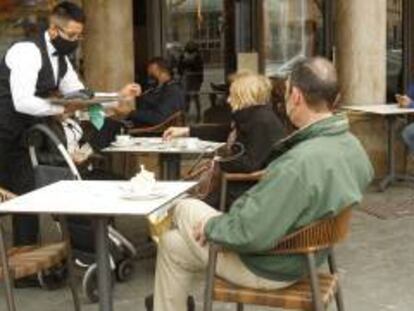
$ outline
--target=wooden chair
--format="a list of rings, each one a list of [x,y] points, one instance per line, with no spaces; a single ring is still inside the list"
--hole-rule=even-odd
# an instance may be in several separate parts
[[[173,126],[183,126],[185,122],[184,121],[184,116],[183,112],[179,111],[169,117],[167,120],[160,124],[153,126],[141,128],[132,128],[128,130],[128,134],[132,135],[133,136],[161,136],[166,129]]]
[[[308,310],[323,311],[335,297],[338,311],[343,311],[344,307],[339,282],[339,277],[334,255],[333,246],[347,237],[352,208],[347,208],[334,217],[320,220],[297,231],[283,238],[270,253],[275,256],[282,255],[301,255],[306,258],[310,277],[302,279],[290,286],[276,290],[270,290],[266,291],[246,288],[232,284],[222,279],[215,277],[217,254],[220,250],[217,245],[211,245],[209,252],[209,265],[207,275],[207,281],[205,293],[204,311],[212,311],[212,300],[237,303],[237,311],[243,311],[243,304],[250,304],[294,310]],[[315,254],[320,251],[328,251],[329,273],[318,273],[315,261]]]
[[[74,310],[80,311],[80,302],[77,293],[72,261],[72,257],[66,223],[65,219],[61,218],[61,222],[64,235],[64,241],[57,243],[41,246],[30,246],[16,247],[6,250],[4,238],[4,233],[2,225],[0,223],[0,259],[1,263],[0,270],[0,280],[4,280],[6,292],[8,308],[9,311],[15,311],[16,309],[13,292],[13,280],[17,280],[42,273],[57,266],[62,266],[66,262],[68,269],[69,283],[74,303]],[[0,188],[0,203],[13,199],[15,195],[5,190]]]
[[[220,203],[219,207],[220,211],[225,212],[227,200],[227,194],[228,184],[233,182],[257,182],[261,180],[264,175],[265,171],[263,170],[262,170],[250,173],[230,173],[222,172],[221,177]]]

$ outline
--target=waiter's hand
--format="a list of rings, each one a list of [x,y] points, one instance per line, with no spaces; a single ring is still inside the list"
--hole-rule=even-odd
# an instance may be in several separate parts
[[[64,108],[64,114],[72,114],[77,111],[79,110],[83,110],[87,108],[87,105],[79,102],[72,102],[67,104],[66,104]]]
[[[140,85],[136,83],[130,83],[132,84],[128,84],[120,90],[119,94],[122,99],[127,100],[127,101],[132,100],[136,97],[140,96],[142,93],[142,89]]]
[[[121,101],[123,102],[117,103],[119,104],[114,107],[111,107],[108,112],[111,115],[115,118],[124,118],[128,116],[131,112],[135,110],[133,105],[129,102]]]

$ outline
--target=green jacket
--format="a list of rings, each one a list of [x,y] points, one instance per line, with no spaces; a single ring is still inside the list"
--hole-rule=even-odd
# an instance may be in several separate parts
[[[344,208],[360,202],[364,191],[373,179],[374,172],[366,153],[360,143],[350,132],[347,118],[343,115],[335,115],[312,125],[297,132],[276,146],[274,153],[275,160],[267,167],[264,179],[238,199],[232,206],[229,213],[214,218],[208,221],[205,228],[207,239],[239,254],[245,265],[254,273],[265,278],[281,281],[289,281],[299,279],[307,273],[306,262],[303,256],[268,256],[266,252],[274,247],[278,240],[302,227],[322,218],[335,215]],[[320,264],[326,259],[325,252],[317,255],[317,263]]]

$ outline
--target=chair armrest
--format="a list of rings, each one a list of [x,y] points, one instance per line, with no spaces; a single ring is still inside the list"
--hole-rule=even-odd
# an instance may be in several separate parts
[[[158,127],[160,126],[154,126],[152,127],[138,128],[134,128],[127,130],[128,134],[131,135],[145,134],[152,133],[161,133],[162,131],[163,130]]]
[[[128,130],[128,134],[132,135],[147,134],[161,134],[167,129],[172,126],[180,126],[184,123],[183,120],[183,113],[181,112],[176,112],[166,120],[163,122],[159,124],[152,126],[141,128],[133,128]]]
[[[262,170],[251,173],[223,173],[224,177],[227,181],[236,182],[256,181],[260,181],[263,177],[265,173],[265,170]]]

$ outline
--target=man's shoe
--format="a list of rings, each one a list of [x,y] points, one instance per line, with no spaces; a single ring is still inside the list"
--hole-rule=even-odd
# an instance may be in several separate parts
[[[154,298],[153,295],[152,295],[145,297],[145,306],[147,311],[153,311],[153,302]],[[195,304],[193,296],[189,296],[187,299],[187,311],[195,311]]]

